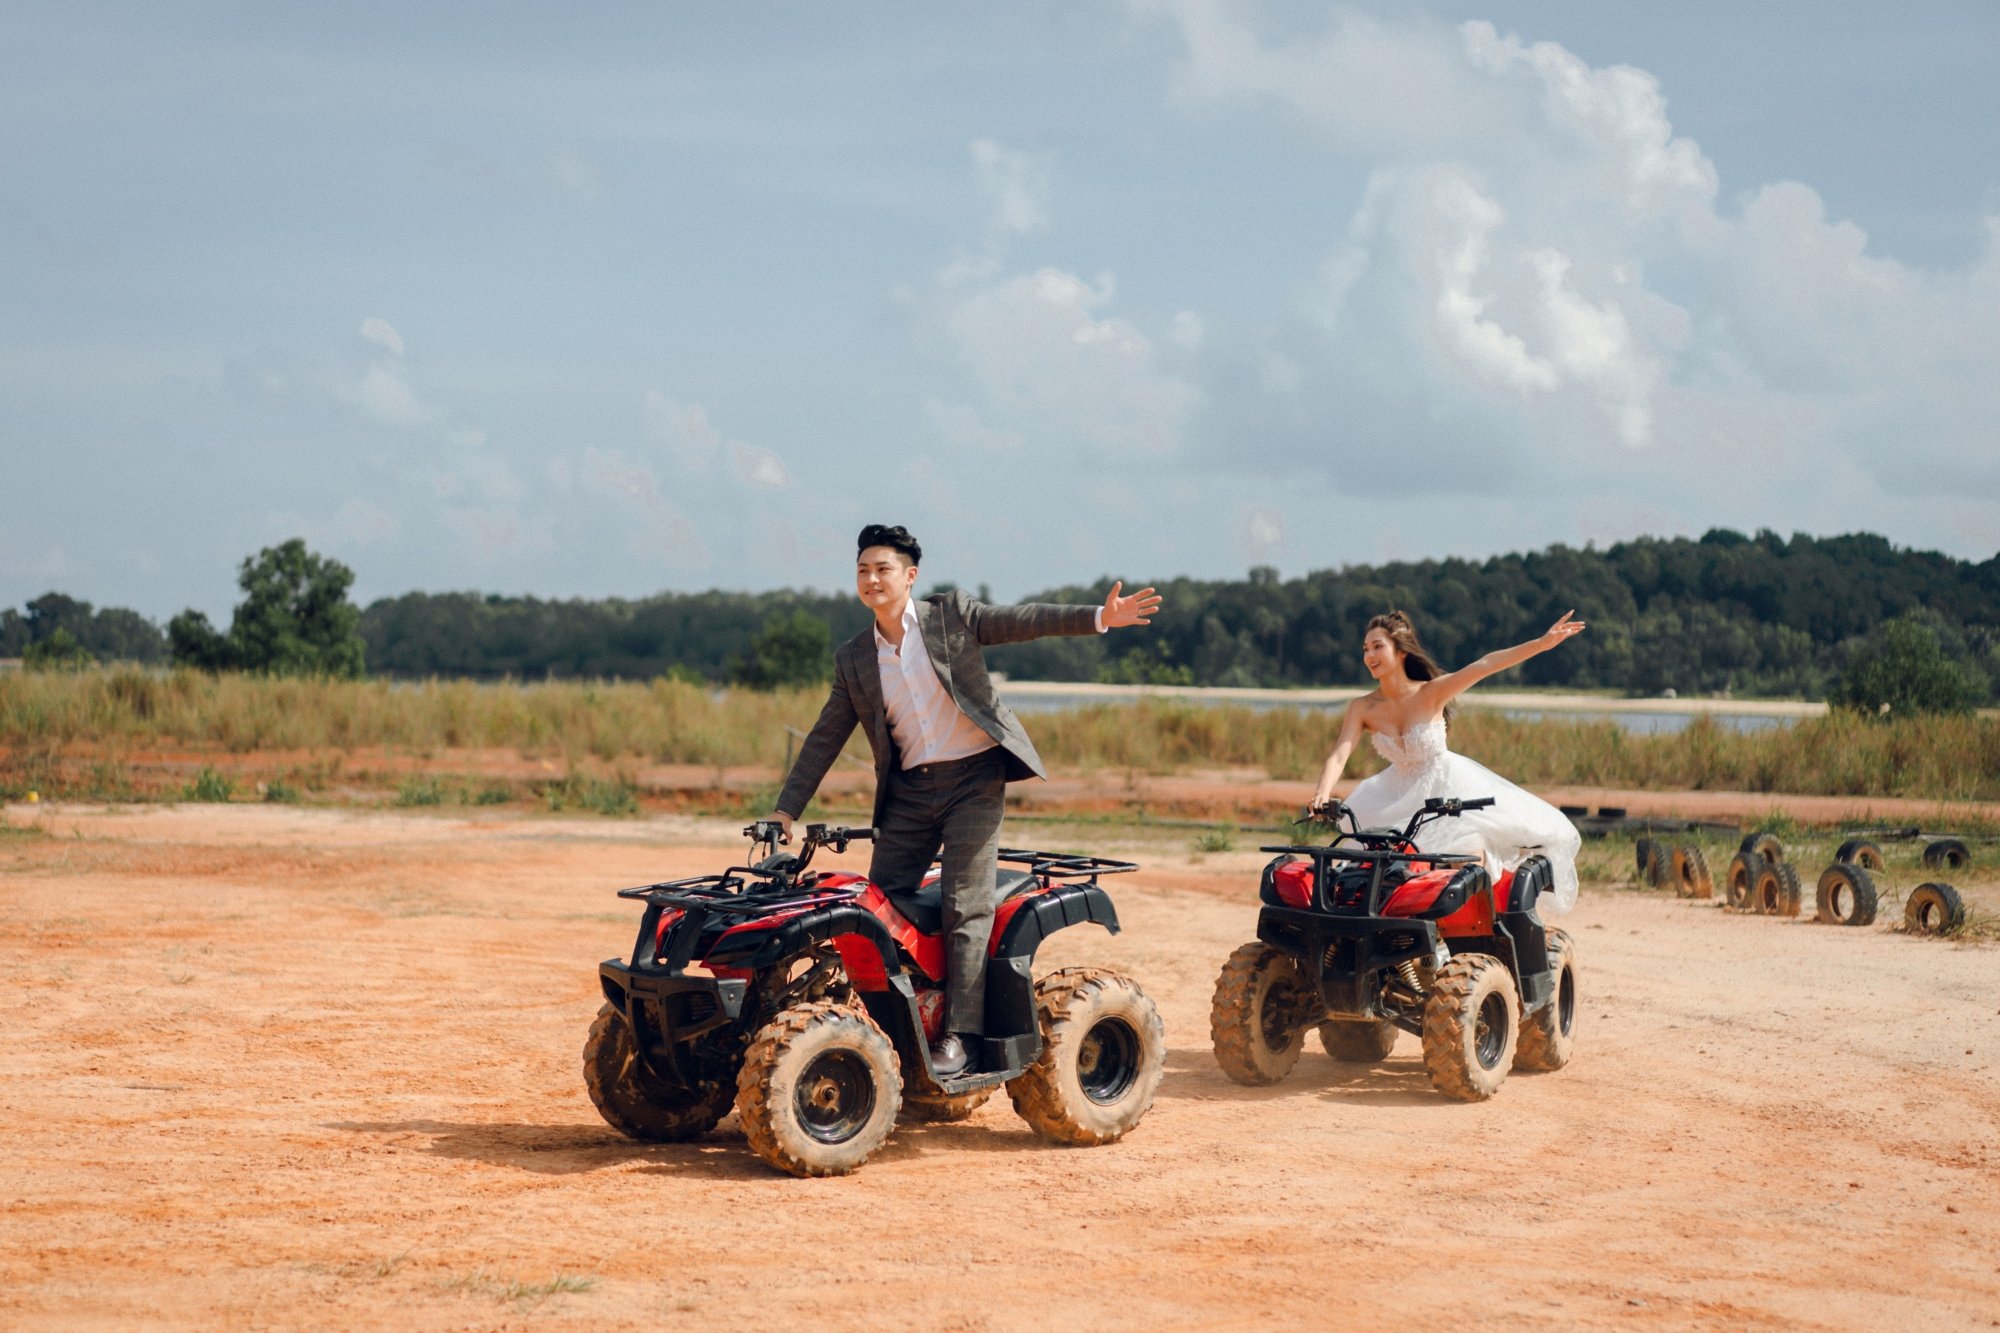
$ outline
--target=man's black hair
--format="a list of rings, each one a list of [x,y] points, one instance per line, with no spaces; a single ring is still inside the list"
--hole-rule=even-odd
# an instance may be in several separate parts
[[[913,566],[921,564],[921,547],[907,529],[899,525],[869,524],[860,531],[857,541],[857,554],[872,547],[888,547],[904,555]]]

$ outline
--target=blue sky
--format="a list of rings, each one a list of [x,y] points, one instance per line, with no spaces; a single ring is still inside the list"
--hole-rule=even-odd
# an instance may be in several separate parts
[[[710,587],[843,586],[858,525],[903,520],[927,543],[927,574],[1016,594],[1104,573],[1143,578],[1499,551],[1733,526],[1828,533],[1863,529],[1980,560],[2000,549],[2000,296],[2000,8],[1989,4],[1268,4],[1083,0],[1023,5],[0,5],[0,605],[55,589],[163,617],[188,604],[226,613],[242,556],[295,534],[354,566],[361,600],[418,587],[595,596]]]

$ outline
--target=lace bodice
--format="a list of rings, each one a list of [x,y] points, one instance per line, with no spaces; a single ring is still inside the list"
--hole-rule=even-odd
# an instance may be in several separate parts
[[[1395,769],[1405,771],[1422,769],[1437,763],[1447,752],[1446,724],[1442,716],[1426,722],[1413,725],[1400,734],[1391,734],[1377,731],[1371,733],[1372,742],[1378,754]]]

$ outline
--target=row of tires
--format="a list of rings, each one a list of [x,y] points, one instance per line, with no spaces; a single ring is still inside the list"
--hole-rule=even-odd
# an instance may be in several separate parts
[[[1723,882],[1726,903],[1731,909],[1757,915],[1797,917],[1802,911],[1802,882],[1796,866],[1787,860],[1782,842],[1771,833],[1747,834],[1727,866]],[[1866,927],[1877,920],[1882,896],[1872,875],[1885,864],[1879,845],[1864,839],[1851,839],[1838,846],[1834,861],[1821,874],[1816,885],[1815,920],[1829,924]],[[1634,844],[1638,878],[1656,887],[1674,887],[1680,897],[1713,899],[1716,887],[1701,847],[1691,843],[1674,844],[1643,836]],[[1949,883],[1927,882],[1916,887],[1904,901],[1904,926],[1914,934],[1944,934],[1963,926],[1967,913],[1960,893]],[[1924,849],[1924,862],[1931,866],[1965,864],[1969,857],[1962,841],[1942,838]]]

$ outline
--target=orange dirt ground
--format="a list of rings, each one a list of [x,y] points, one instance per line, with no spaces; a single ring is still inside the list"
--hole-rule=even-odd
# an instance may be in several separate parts
[[[1513,1077],[1491,1103],[1459,1105],[1431,1092],[1408,1036],[1381,1067],[1338,1066],[1312,1046],[1287,1083],[1253,1091],[1225,1081],[1209,1053],[1207,1006],[1217,966],[1253,930],[1255,851],[1192,856],[1184,839],[1128,846],[1146,870],[1110,883],[1128,929],[1115,938],[1084,927],[1056,937],[1042,967],[1102,960],[1133,973],[1161,1005],[1171,1053],[1156,1106],[1124,1143],[1085,1151],[1043,1146],[999,1098],[960,1126],[903,1126],[880,1157],[851,1178],[803,1182],[771,1173],[747,1153],[733,1117],[698,1146],[642,1146],[602,1125],[583,1092],[578,1053],[597,1002],[595,962],[626,948],[638,914],[611,889],[715,866],[742,845],[725,821],[420,815],[239,805],[171,808],[10,807],[0,838],[0,1116],[0,1325],[18,1328],[944,1328],[1617,1327],[1950,1328],[2000,1326],[2000,948],[1760,918],[1609,886],[1602,864],[1573,917],[1585,993],[1578,1060],[1558,1074]]]

